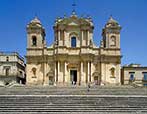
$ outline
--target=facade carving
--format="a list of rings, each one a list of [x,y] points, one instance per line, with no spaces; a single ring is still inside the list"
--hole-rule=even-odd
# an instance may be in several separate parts
[[[73,84],[80,85],[84,85],[89,83],[92,84],[104,85],[111,84],[120,84],[120,71],[121,67],[120,66],[121,62],[120,37],[120,32],[121,28],[117,21],[115,21],[111,16],[110,18],[104,27],[102,31],[102,38],[101,42],[100,47],[96,46],[93,41],[93,35],[94,25],[91,18],[83,18],[79,17],[73,12],[70,17],[58,18],[56,20],[53,27],[54,31],[54,43],[50,46],[46,46],[45,35],[45,30],[42,25],[39,19],[36,16],[27,26],[27,53],[26,57],[27,63],[26,69],[27,77],[27,85],[48,85],[52,84],[57,85],[69,85]]]

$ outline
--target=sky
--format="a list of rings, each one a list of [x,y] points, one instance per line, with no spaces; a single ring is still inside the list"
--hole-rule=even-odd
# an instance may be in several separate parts
[[[53,28],[54,22],[57,17],[64,17],[64,13],[69,17],[73,9],[72,5],[74,1],[75,1],[76,5],[75,9],[78,16],[85,16],[90,15],[92,18],[95,26],[94,31],[94,35],[93,40],[98,47],[102,38],[101,33],[104,26],[108,20],[111,14],[115,20],[117,20],[122,27],[121,34],[121,45],[122,61],[122,65],[133,63],[137,63],[147,67],[147,0],[4,0],[0,0],[0,51],[15,51],[19,52],[21,56],[25,56],[26,54],[27,39],[26,26],[36,15],[41,21],[46,31],[46,37],[47,45],[51,45],[54,39]]]

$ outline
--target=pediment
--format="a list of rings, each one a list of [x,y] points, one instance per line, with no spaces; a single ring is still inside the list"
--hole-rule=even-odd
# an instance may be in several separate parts
[[[78,23],[72,22],[71,21],[68,25],[74,26],[78,26]]]
[[[74,26],[87,25],[89,26],[90,25],[90,21],[89,23],[86,19],[82,18],[73,17],[75,18],[71,17],[69,18],[65,18],[61,20],[58,22],[57,21],[57,25],[65,25]]]

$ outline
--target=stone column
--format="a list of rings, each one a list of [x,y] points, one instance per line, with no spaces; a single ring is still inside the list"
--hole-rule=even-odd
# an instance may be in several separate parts
[[[89,30],[87,30],[87,45],[89,46],[90,39],[89,34]]]
[[[89,65],[90,67],[89,60],[87,64],[88,64],[87,68],[88,67],[87,73],[88,77],[87,76],[88,80],[88,84],[89,82],[89,76],[90,76],[89,72],[90,74],[89,69],[90,68]]]
[[[80,74],[81,78],[81,82],[79,83],[83,83],[85,80],[84,81],[83,70],[83,61],[81,61],[81,66],[80,71],[81,69],[80,73],[81,72]]]
[[[57,71],[56,67],[57,69],[56,64],[57,62],[55,60],[55,64],[54,75],[54,84],[56,84],[57,76]]]
[[[65,44],[65,30],[63,30],[63,47]]]
[[[60,34],[60,30],[58,30],[58,41],[62,40],[60,39],[61,35]]]
[[[91,61],[90,63],[90,68],[89,73],[90,71],[89,76],[89,82],[91,82]]]
[[[59,82],[59,78],[60,68],[60,61],[58,61],[57,64],[58,69],[56,70],[58,70],[57,73],[57,82]]]
[[[84,34],[83,36],[83,30],[80,32],[82,32],[81,39],[81,47],[83,44],[83,38]]]
[[[64,65],[64,82],[67,82],[67,62],[65,60]]]
[[[50,84],[48,83],[49,81],[49,77],[47,75],[47,65],[48,67],[47,62],[45,62],[44,65],[44,83],[42,84],[46,85]]]

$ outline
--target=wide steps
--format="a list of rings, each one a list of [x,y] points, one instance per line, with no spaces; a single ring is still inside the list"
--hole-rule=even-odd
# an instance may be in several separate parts
[[[14,113],[18,114],[23,114],[27,113],[28,114],[32,114],[37,113],[35,114],[46,113],[65,113],[72,112],[83,113],[87,112],[91,113],[102,112],[124,112],[137,113],[135,112],[147,113],[147,97],[129,97],[107,96],[109,97],[105,96],[104,97],[100,96],[81,95],[77,96],[71,95],[57,95],[35,96],[36,95],[28,96],[27,95],[21,96],[18,95],[14,96],[2,96],[1,94],[0,99],[0,114],[14,114]]]
[[[0,87],[0,95],[146,95],[147,93],[147,88],[135,88],[128,86],[123,87],[125,86],[113,87],[97,86],[91,86],[90,91],[87,91],[87,86],[83,87],[76,86],[62,87],[49,87],[51,86],[43,87],[37,87],[39,86],[31,87],[25,86],[23,87],[16,87],[8,88]]]
[[[2,108],[1,107],[0,112],[11,112],[9,113],[14,112],[133,112],[137,111],[142,112],[147,112],[147,108],[135,107],[101,107],[93,108],[91,107],[92,108],[88,107],[57,107],[59,108],[55,107],[42,107],[38,108],[37,106],[37,108],[27,107],[28,108],[24,107],[26,108],[23,107],[19,108],[21,107],[17,108],[17,107],[15,108]]]

